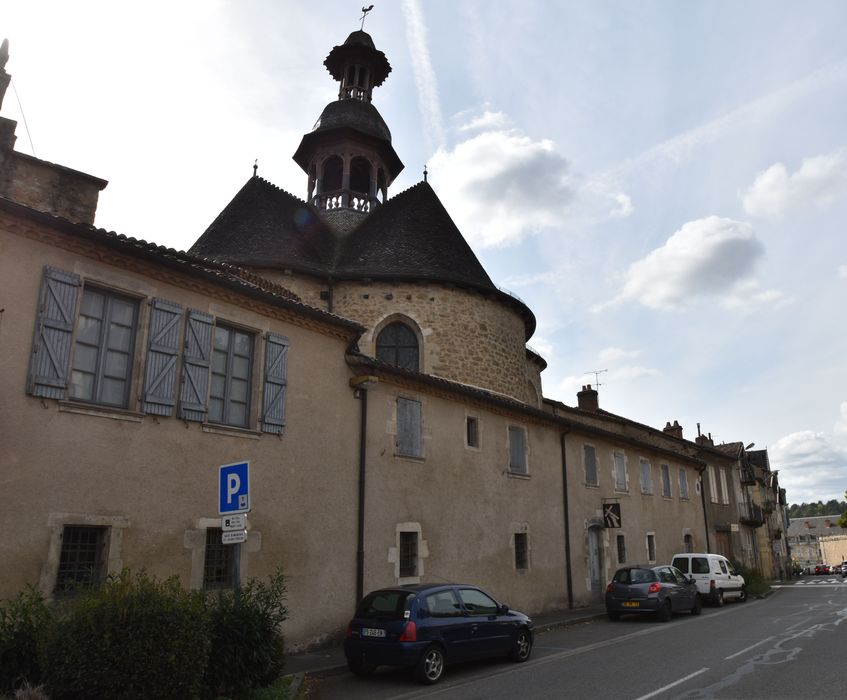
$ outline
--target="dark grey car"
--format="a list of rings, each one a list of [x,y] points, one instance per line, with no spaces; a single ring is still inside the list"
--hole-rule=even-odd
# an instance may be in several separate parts
[[[674,612],[689,611],[694,615],[700,615],[702,603],[695,581],[671,565],[635,565],[619,569],[607,587],[605,599],[607,613],[610,619],[615,621],[625,614],[655,614],[660,621],[668,621]]]

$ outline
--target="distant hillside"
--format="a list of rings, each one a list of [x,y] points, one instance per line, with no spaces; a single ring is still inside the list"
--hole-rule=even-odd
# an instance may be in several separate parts
[[[835,516],[839,517],[847,511],[847,501],[840,501],[833,499],[825,503],[821,501],[814,503],[790,504],[788,514],[790,518],[794,518],[816,516]]]

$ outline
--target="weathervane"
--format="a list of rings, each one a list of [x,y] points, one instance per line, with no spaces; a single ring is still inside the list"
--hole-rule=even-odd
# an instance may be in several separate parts
[[[362,32],[363,30],[364,22],[368,13],[373,10],[374,6],[372,3],[371,5],[367,7],[363,7],[362,10],[363,14],[361,18],[360,18],[362,23],[361,26]]]

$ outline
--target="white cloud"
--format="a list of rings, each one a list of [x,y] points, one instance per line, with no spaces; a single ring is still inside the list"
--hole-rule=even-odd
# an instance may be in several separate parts
[[[672,235],[664,245],[631,265],[625,276],[624,288],[615,301],[634,300],[648,307],[658,309],[672,309],[684,306],[697,297],[732,293],[738,283],[749,277],[756,261],[764,252],[763,246],[755,237],[751,226],[743,222],[713,216],[707,218],[688,222]]]
[[[610,347],[602,350],[599,355],[599,359],[602,364],[605,364],[618,361],[624,359],[633,359],[639,355],[640,351],[628,351],[621,348],[614,347]]]
[[[509,120],[506,114],[500,111],[494,112],[486,109],[482,114],[472,118],[467,122],[457,127],[461,131],[468,131],[493,129],[505,127],[509,124]]]
[[[768,450],[772,467],[779,470],[780,485],[786,489],[789,501],[795,503],[842,498],[847,484],[847,448],[838,439],[821,432],[808,430],[792,433],[782,438]],[[845,409],[842,405],[842,416]]]
[[[721,300],[722,305],[727,309],[749,314],[766,309],[778,308],[789,304],[792,300],[779,290],[769,289],[762,289],[758,281],[750,279],[741,281],[727,294]]]
[[[847,198],[847,149],[841,149],[830,154],[804,159],[799,169],[790,175],[784,163],[776,163],[757,176],[753,184],[743,196],[743,205],[746,212],[752,216],[771,218],[779,217],[787,212],[812,206],[823,207],[842,198]]]
[[[842,402],[840,406],[840,415],[835,425],[834,430],[835,434],[847,436],[847,402]],[[847,484],[844,485],[847,489]]]
[[[419,105],[428,140],[433,148],[441,148],[445,141],[443,123],[438,92],[438,84],[431,60],[427,40],[427,30],[419,0],[403,0],[402,7],[405,23],[407,40],[418,93]]]
[[[838,269],[838,273],[839,277],[843,279],[847,279],[847,265],[841,265]]]

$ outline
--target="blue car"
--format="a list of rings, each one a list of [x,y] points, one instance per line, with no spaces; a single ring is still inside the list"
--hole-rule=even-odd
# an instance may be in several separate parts
[[[413,668],[416,678],[425,685],[440,681],[447,663],[499,656],[507,656],[520,663],[530,658],[533,642],[533,623],[527,615],[511,610],[477,587],[459,584],[420,584],[377,590],[368,594],[360,603],[347,629],[344,649],[349,669],[356,675],[367,675],[382,665]]]

